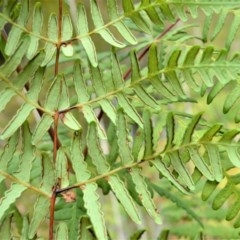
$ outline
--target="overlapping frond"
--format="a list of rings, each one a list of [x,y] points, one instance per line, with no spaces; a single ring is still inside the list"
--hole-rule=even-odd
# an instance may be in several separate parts
[[[2,196],[0,201],[1,209],[0,215],[1,219],[6,219],[4,218],[8,217],[12,218],[10,214],[12,209],[16,208],[12,204],[22,195],[24,191],[32,187],[30,183],[32,167],[34,161],[36,157],[35,154],[35,149],[31,143],[31,133],[28,124],[24,123],[21,129],[21,136],[19,136],[19,131],[12,135],[7,144],[1,156],[1,166],[0,170],[1,174],[1,182],[5,178],[12,180],[10,187],[6,190],[4,195]],[[17,149],[17,144],[22,144],[22,153],[17,155],[16,156]],[[45,197],[49,193],[45,192]],[[16,166],[13,169],[13,164]],[[12,167],[12,170],[8,169]],[[13,154],[14,156],[14,162],[13,159]]]
[[[28,43],[25,43],[27,48],[24,52],[29,60],[30,60],[37,54],[41,47],[41,44],[44,44],[45,56],[42,66],[48,64],[59,47],[62,46],[63,53],[68,56],[72,56],[73,52],[73,44],[75,40],[80,40],[82,45],[86,52],[92,65],[96,67],[98,64],[96,45],[92,38],[94,34],[99,34],[105,42],[117,48],[122,48],[128,45],[135,45],[137,41],[132,31],[125,22],[126,18],[130,18],[138,26],[138,30],[150,33],[151,31],[149,26],[153,23],[163,25],[163,19],[168,16],[173,19],[172,15],[166,3],[162,3],[156,6],[151,4],[150,1],[143,1],[142,5],[136,8],[131,1],[124,1],[123,6],[124,13],[119,13],[118,8],[118,3],[114,0],[107,0],[108,22],[104,22],[102,13],[99,4],[94,0],[90,1],[91,9],[91,15],[88,15],[84,4],[79,4],[77,10],[76,35],[73,35],[74,29],[71,16],[67,14],[62,16],[61,21],[56,14],[51,14],[48,18],[48,26],[47,30],[43,29],[44,18],[41,3],[37,2],[30,11],[29,1],[25,0],[20,2],[17,13],[17,17],[11,13],[11,8],[4,6],[8,10],[7,14],[4,12],[0,14],[0,28],[4,29],[6,23],[12,24],[5,48],[5,54],[11,56],[15,53],[24,37],[28,35],[30,39]],[[91,16],[94,25],[93,29],[89,30],[89,17]],[[142,17],[141,11],[146,11],[147,17]],[[117,34],[109,28],[117,28]],[[62,23],[62,27],[58,25]]]
[[[226,1],[228,0],[222,1],[218,0],[213,2],[210,0],[205,0],[200,3],[196,0],[186,1],[188,0],[182,1],[175,0],[171,0],[167,2],[169,3],[169,5],[173,7],[173,9],[176,13],[183,21],[188,19],[188,15],[193,16],[191,17],[196,18],[198,15],[198,9],[201,9],[205,14],[207,16],[211,15],[213,13],[218,13],[222,11],[223,10],[229,11],[239,7],[239,2],[234,0]]]
[[[0,27],[2,34],[0,41],[1,56],[0,77],[0,114],[4,113],[15,100],[13,114],[1,127],[0,139],[5,147],[1,149],[0,166],[1,197],[0,202],[0,230],[4,229],[4,238],[10,238],[10,232],[15,223],[17,232],[22,238],[36,239],[42,222],[50,216],[50,225],[55,223],[55,238],[74,239],[108,239],[108,228],[106,222],[100,189],[106,195],[111,192],[131,220],[137,224],[141,223],[140,209],[144,209],[157,224],[162,224],[162,217],[154,196],[164,196],[184,210],[202,227],[202,222],[196,211],[186,206],[185,202],[153,184],[164,184],[164,180],[184,195],[190,195],[200,188],[203,200],[211,199],[213,209],[220,209],[223,205],[228,204],[226,220],[234,220],[234,226],[239,227],[239,213],[240,209],[238,189],[239,172],[228,173],[240,167],[239,139],[239,129],[231,126],[225,127],[223,123],[215,123],[207,121],[196,96],[206,96],[208,105],[225,89],[232,88],[224,100],[223,113],[227,113],[233,110],[240,98],[239,81],[240,67],[240,54],[232,55],[230,51],[239,30],[240,23],[238,14],[240,6],[239,1],[197,1],[159,0],[125,1],[108,0],[104,3],[94,0],[76,5],[76,15],[68,13],[67,4],[64,13],[61,17],[62,5],[58,14],[52,13],[46,16],[40,3],[32,4],[27,0],[18,1],[11,0],[8,5],[5,1],[0,1]],[[20,214],[17,206],[12,206],[26,189],[36,193],[36,200],[29,213]],[[206,16],[201,37],[196,38],[190,31],[194,25],[183,22],[198,17],[201,11]],[[223,32],[226,19],[232,16],[234,20],[225,39],[223,49],[208,45]],[[99,57],[95,35],[99,35],[105,44],[111,49],[103,58]],[[138,34],[144,37],[150,36],[150,44],[139,54],[147,40],[143,45],[139,44]],[[144,230],[132,235],[140,238]],[[206,182],[203,188],[198,185],[202,181]],[[81,59],[84,51],[88,58]],[[234,120],[239,121],[239,111]],[[4,183],[6,179],[11,181],[10,185]],[[154,40],[158,31],[162,33]],[[51,70],[55,64],[55,73]],[[181,21],[183,26],[176,25]],[[192,41],[198,39],[198,44]],[[136,50],[131,47],[137,45]],[[124,49],[123,55],[120,49]],[[197,114],[186,114],[192,112]]]
[[[211,182],[207,181],[204,186],[202,194],[202,199],[205,201],[209,199],[211,196],[212,209],[217,210],[224,206],[222,205],[228,204],[228,209],[227,207],[225,218],[228,221],[232,221],[235,228],[239,228],[240,227],[239,220],[239,214],[240,210],[239,201],[239,190],[238,186],[239,182],[239,173],[234,173],[236,174],[226,174],[225,177],[224,186],[219,186],[217,182]]]

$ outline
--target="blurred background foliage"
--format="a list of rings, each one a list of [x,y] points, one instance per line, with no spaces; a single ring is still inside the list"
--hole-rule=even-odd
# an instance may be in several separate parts
[[[144,212],[142,214],[142,226],[137,226],[131,222],[125,212],[116,201],[115,197],[106,197],[101,191],[101,200],[106,221],[111,236],[113,240],[138,239],[136,232],[141,235],[143,240],[159,239],[163,239],[167,236],[171,239],[190,239],[183,235],[187,232],[191,239],[212,239],[240,239],[239,229],[234,229],[231,222],[223,221],[227,206],[224,207],[217,211],[212,210],[211,205],[203,202],[197,189],[196,194],[187,196],[179,192],[166,181],[162,180],[159,189],[161,197],[156,196],[155,201],[158,208],[163,219],[164,225],[156,225],[152,219]],[[223,102],[234,84],[230,82],[226,88],[214,99],[212,104],[208,105],[206,94],[202,97],[196,94],[190,96],[198,102],[194,103],[184,103],[174,104],[174,110],[194,114],[194,113],[203,111],[205,119],[211,123],[220,122],[226,127],[238,128],[238,124],[234,123],[234,116],[238,110],[239,102],[235,106],[234,110],[226,114],[222,114]],[[192,38],[182,44],[202,44],[201,33],[203,26],[205,15],[200,12],[198,19],[190,19],[183,25],[192,25],[186,31]],[[48,15],[53,12],[58,13],[57,0],[30,0],[30,14],[36,2],[42,2],[45,18],[48,19]],[[21,100],[13,98],[6,109],[0,116],[0,131],[15,113],[16,104],[21,104]],[[110,47],[98,36],[94,36],[94,41],[97,42],[96,46],[100,56],[105,60],[100,63],[108,69],[109,63],[109,56],[104,53]],[[222,48],[223,44],[222,38],[227,34],[228,26],[231,22],[231,16],[228,16],[225,25],[225,30],[217,37],[215,41],[210,43],[208,39],[204,39],[204,45],[213,45]],[[24,205],[18,206],[23,212],[28,212],[28,205],[31,205],[37,198],[27,191],[18,202],[22,203],[24,198]],[[141,35],[139,37],[142,41],[138,50],[139,51],[153,41],[153,37],[158,35],[163,29],[153,29],[153,36]],[[88,6],[88,0],[65,0],[64,11],[69,11],[69,5],[72,12],[76,6],[76,3],[81,2]],[[69,72],[73,71],[73,62],[64,63],[64,57],[61,58],[64,72]],[[105,8],[105,0],[98,0],[103,16],[107,21],[108,17]],[[239,37],[237,37],[231,51],[234,53],[239,52]],[[67,139],[64,130],[60,128],[59,133],[62,141],[70,142],[70,139]],[[128,53],[129,49],[125,49],[120,52],[123,64],[125,58]],[[48,85],[53,78],[53,67],[49,67],[49,74]],[[47,222],[46,225],[42,225],[42,229],[38,229],[47,237]],[[185,206],[196,214],[196,218],[189,214],[188,210],[184,209]],[[48,148],[51,144],[50,137],[45,143]],[[147,168],[146,175],[151,175],[151,169]],[[128,63],[126,60],[123,72],[127,69]],[[45,21],[43,27],[47,29],[47,21]],[[85,55],[76,55],[77,58],[81,58]],[[120,8],[122,0],[118,0]],[[90,19],[90,28],[93,27]],[[203,184],[200,180],[199,187]],[[43,95],[41,101],[43,101],[45,96]],[[161,47],[161,40],[158,47]],[[144,66],[144,59],[141,64]],[[74,102],[74,95],[71,100]],[[90,14],[90,8],[87,13]],[[160,148],[163,147],[160,142]],[[178,26],[182,25],[181,21]],[[170,44],[174,44],[173,40]],[[46,146],[38,146],[43,148]],[[153,174],[152,178],[156,177]],[[199,223],[202,222],[204,226]]]

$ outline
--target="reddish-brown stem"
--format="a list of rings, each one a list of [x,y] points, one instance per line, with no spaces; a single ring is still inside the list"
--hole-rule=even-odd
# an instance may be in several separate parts
[[[180,20],[181,19],[177,19],[175,23],[172,24],[161,33],[155,40],[155,42],[162,38],[165,34],[169,32]],[[148,46],[142,51],[138,57],[139,62],[145,55],[146,55],[150,48],[150,45]],[[126,80],[129,76],[132,70],[131,66],[125,73],[123,77],[124,80]]]
[[[58,189],[58,183],[56,183],[56,184],[53,188],[52,195],[50,201],[50,206],[49,210],[50,214],[49,225],[49,240],[53,240],[54,236],[54,230],[53,232],[54,226],[54,215],[55,205],[57,193],[56,193]]]
[[[56,58],[55,63],[55,68],[54,73],[56,77],[59,71],[59,60],[60,52],[60,48],[57,44]]]
[[[62,22],[63,4],[62,0],[59,0],[58,3],[59,3],[58,8],[59,8],[58,19],[58,40],[56,44],[57,49],[56,54],[55,65],[55,69],[54,73],[56,77],[59,73],[59,61],[60,53],[62,42],[61,43],[62,35]],[[54,223],[54,218],[55,204],[57,195],[58,183],[58,179],[53,189],[52,194],[50,205],[50,215],[49,234],[49,240],[53,240],[54,234],[53,235]],[[51,132],[53,136],[53,161],[55,165],[57,157],[57,152],[60,145],[59,146],[58,133],[58,127],[59,113],[57,110],[54,115],[54,124],[52,132]]]

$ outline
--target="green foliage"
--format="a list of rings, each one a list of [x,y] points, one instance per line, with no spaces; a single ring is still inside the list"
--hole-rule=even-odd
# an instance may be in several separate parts
[[[240,2],[234,0],[196,1],[163,0],[83,1],[55,1],[54,9],[46,9],[44,1],[12,0],[0,1],[0,27],[1,31],[0,46],[1,55],[0,80],[0,229],[2,239],[95,239],[104,240],[117,238],[118,232],[109,224],[106,206],[111,205],[113,197],[126,214],[127,225],[141,224],[147,213],[155,224],[167,226],[160,233],[150,233],[147,225],[121,236],[131,239],[143,239],[146,235],[150,238],[167,239],[182,237],[193,239],[221,237],[226,238],[235,238],[239,237],[240,217],[240,178],[239,127],[240,115],[237,107],[240,97],[239,79],[240,71],[240,55],[235,43],[239,36],[240,16]],[[221,232],[217,231],[215,224],[221,224]],[[208,106],[204,107],[205,99]]]

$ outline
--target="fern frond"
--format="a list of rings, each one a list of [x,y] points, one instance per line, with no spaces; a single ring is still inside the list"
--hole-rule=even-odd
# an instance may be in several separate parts
[[[211,42],[215,40],[224,30],[226,26],[224,24],[227,20],[229,18],[233,16],[233,20],[231,20],[231,24],[229,27],[228,35],[227,36],[222,38],[222,43],[226,49],[230,49],[234,40],[236,39],[236,35],[238,31],[240,25],[238,12],[233,9],[233,10],[223,8],[216,17],[216,15],[217,14],[212,13],[208,16],[207,16],[205,21],[204,26],[203,38],[204,42],[211,41]],[[217,19],[215,23],[214,20],[217,16]]]
[[[22,129],[23,131],[22,137],[23,141],[22,143],[23,145],[23,151],[22,155],[18,158],[19,162],[19,168],[18,172],[14,174],[14,179],[15,177],[16,182],[13,182],[10,187],[5,193],[3,197],[2,197],[0,201],[1,209],[0,214],[0,218],[3,219],[4,215],[9,208],[10,208],[11,204],[15,202],[27,188],[28,183],[30,179],[30,175],[31,171],[32,163],[35,157],[34,153],[34,149],[30,142],[31,134],[29,128],[27,124],[24,124]],[[1,175],[4,175],[4,172],[8,177],[7,169],[6,169],[1,169]],[[12,151],[16,150],[14,146],[13,145],[11,151]],[[2,157],[5,157],[5,154],[3,153]],[[3,167],[4,168],[4,164]]]
[[[239,228],[239,219],[238,215],[240,210],[240,207],[238,203],[239,197],[238,190],[236,184],[240,183],[239,182],[239,173],[235,173],[237,174],[226,174],[225,178],[225,182],[224,186],[220,187],[219,187],[217,182],[206,182],[202,193],[202,199],[206,201],[207,200],[213,195],[213,198],[211,198],[212,206],[213,209],[216,210],[220,209],[225,203],[229,203],[229,207],[227,209],[226,214],[225,216],[227,221],[231,221],[234,220],[234,226],[235,228]]]
[[[37,103],[38,98],[42,85],[42,80],[44,72],[44,69],[39,69],[36,73],[30,84],[31,84],[31,88],[30,89],[26,95],[26,97],[28,100],[28,102],[21,105],[16,114],[11,120],[2,132],[1,135],[3,139],[8,137],[12,135],[25,121],[28,117],[31,112],[35,109],[35,107],[32,103]]]
[[[7,43],[6,42],[5,53],[8,55],[12,55],[15,51],[17,49],[17,45],[20,40],[21,36],[23,32],[21,29],[16,26],[13,26],[9,34],[9,37]],[[25,0],[26,1],[22,1],[21,8],[17,21],[17,24],[21,26],[25,26],[28,19],[29,7],[29,2]],[[4,18],[4,15],[3,16]]]
[[[240,120],[239,113],[238,109],[236,112],[235,109],[236,107],[240,97],[239,90],[239,82],[237,78],[236,81],[231,81],[227,84],[224,84],[219,82],[214,85],[209,91],[207,97],[207,103],[210,104],[222,93],[224,92],[224,90],[230,87],[230,89],[231,89],[226,98],[227,99],[224,99],[222,111],[224,114],[228,114],[229,112],[233,112],[235,122],[238,123]]]
[[[82,187],[83,195],[84,205],[89,216],[91,220],[97,236],[103,239],[107,239],[106,229],[105,224],[103,217],[103,215],[100,208],[99,198],[97,192],[96,194],[97,186],[95,183],[91,183],[84,186]],[[75,137],[72,144],[71,159],[78,183],[79,182],[86,180],[90,178],[90,172],[88,171],[86,162],[84,162],[84,156],[83,156],[81,147],[80,142],[80,134],[79,132],[75,132]],[[91,199],[91,202],[89,202],[89,199]],[[97,149],[99,148],[98,146]]]
[[[240,167],[239,138],[239,129],[231,124],[214,123],[204,114],[201,96],[206,95],[208,104],[229,88],[223,103],[223,113],[227,114],[235,108],[240,98],[238,82],[240,71],[239,65],[240,55],[230,52],[239,30],[239,14],[240,3],[236,1],[208,0],[201,1],[157,0],[125,1],[107,0],[105,4],[95,0],[76,4],[75,13],[70,12],[63,1],[59,1],[59,12],[46,14],[41,3],[31,3],[27,0],[10,0],[9,5],[0,0],[0,29],[2,33],[0,40],[1,61],[0,72],[0,113],[4,115],[10,105],[14,112],[1,127],[0,139],[5,147],[1,148],[0,167],[0,219],[4,237],[12,237],[6,231],[16,230],[21,238],[32,239],[41,237],[38,230],[45,218],[50,217],[50,232],[55,230],[56,238],[83,239],[109,239],[100,189],[104,195],[113,194],[129,218],[136,224],[142,223],[139,209],[145,210],[156,223],[160,225],[165,216],[157,211],[155,197],[164,196],[186,212],[202,226],[201,218],[183,200],[168,193],[168,189],[158,188],[153,182],[160,184],[167,182],[180,193],[181,198],[190,197],[198,191],[202,192],[202,199],[212,201],[212,207],[217,210],[228,205],[226,219],[235,221],[234,226],[239,228],[240,197],[238,193],[239,172],[230,173]],[[33,208],[20,213],[14,203],[28,189],[37,195]],[[219,49],[212,43],[223,33],[226,19],[232,16],[233,21],[223,42],[225,49]],[[190,33],[197,24],[191,24],[192,17],[202,21],[205,15],[201,37]],[[94,39],[97,34],[109,50],[102,53],[98,51],[99,42]],[[239,111],[234,115],[236,120],[240,119]],[[132,237],[140,238],[142,231]]]
[[[157,185],[149,183],[156,192],[158,192],[158,194],[167,198],[171,199],[171,201],[175,203],[181,208],[185,210],[189,215],[190,216],[195,220],[196,220],[201,227],[205,227],[204,226],[199,216],[190,208],[189,209],[189,205],[181,199],[173,195],[170,191],[166,191]]]
[[[232,144],[234,138],[238,133],[238,131],[230,131],[225,133],[218,141],[214,140],[220,132],[221,125],[214,125],[204,132],[202,136],[196,138],[195,133],[196,135],[200,119],[200,115],[196,115],[185,128],[183,138],[179,141],[175,138],[179,134],[176,125],[175,119],[172,114],[169,114],[166,127],[167,136],[167,140],[165,148],[160,156],[162,156],[162,159],[157,158],[152,162],[158,171],[182,191],[185,191],[183,186],[193,190],[195,185],[192,174],[188,169],[187,166],[190,162],[198,169],[201,174],[211,181],[215,180],[220,183],[224,177],[223,172],[223,165],[221,161],[220,152],[224,150],[228,155],[228,161],[232,163],[235,167],[239,164],[237,160],[238,152],[235,145]],[[173,168],[173,171],[169,171],[168,167],[170,164]],[[200,153],[203,151],[204,149],[204,153]],[[228,146],[232,145],[232,147]]]
[[[183,1],[179,2],[178,0],[173,0],[169,1],[170,8],[171,7],[172,7],[174,12],[181,18],[181,20],[185,21],[189,18],[188,13],[191,17],[196,18],[198,15],[198,9],[201,9],[205,14],[207,16],[213,13],[219,13],[220,11],[225,9],[225,10],[229,11],[239,7],[239,3],[233,0],[229,1],[224,1],[218,0],[213,2],[210,0],[202,1],[200,4],[199,2],[195,0],[189,1]]]

